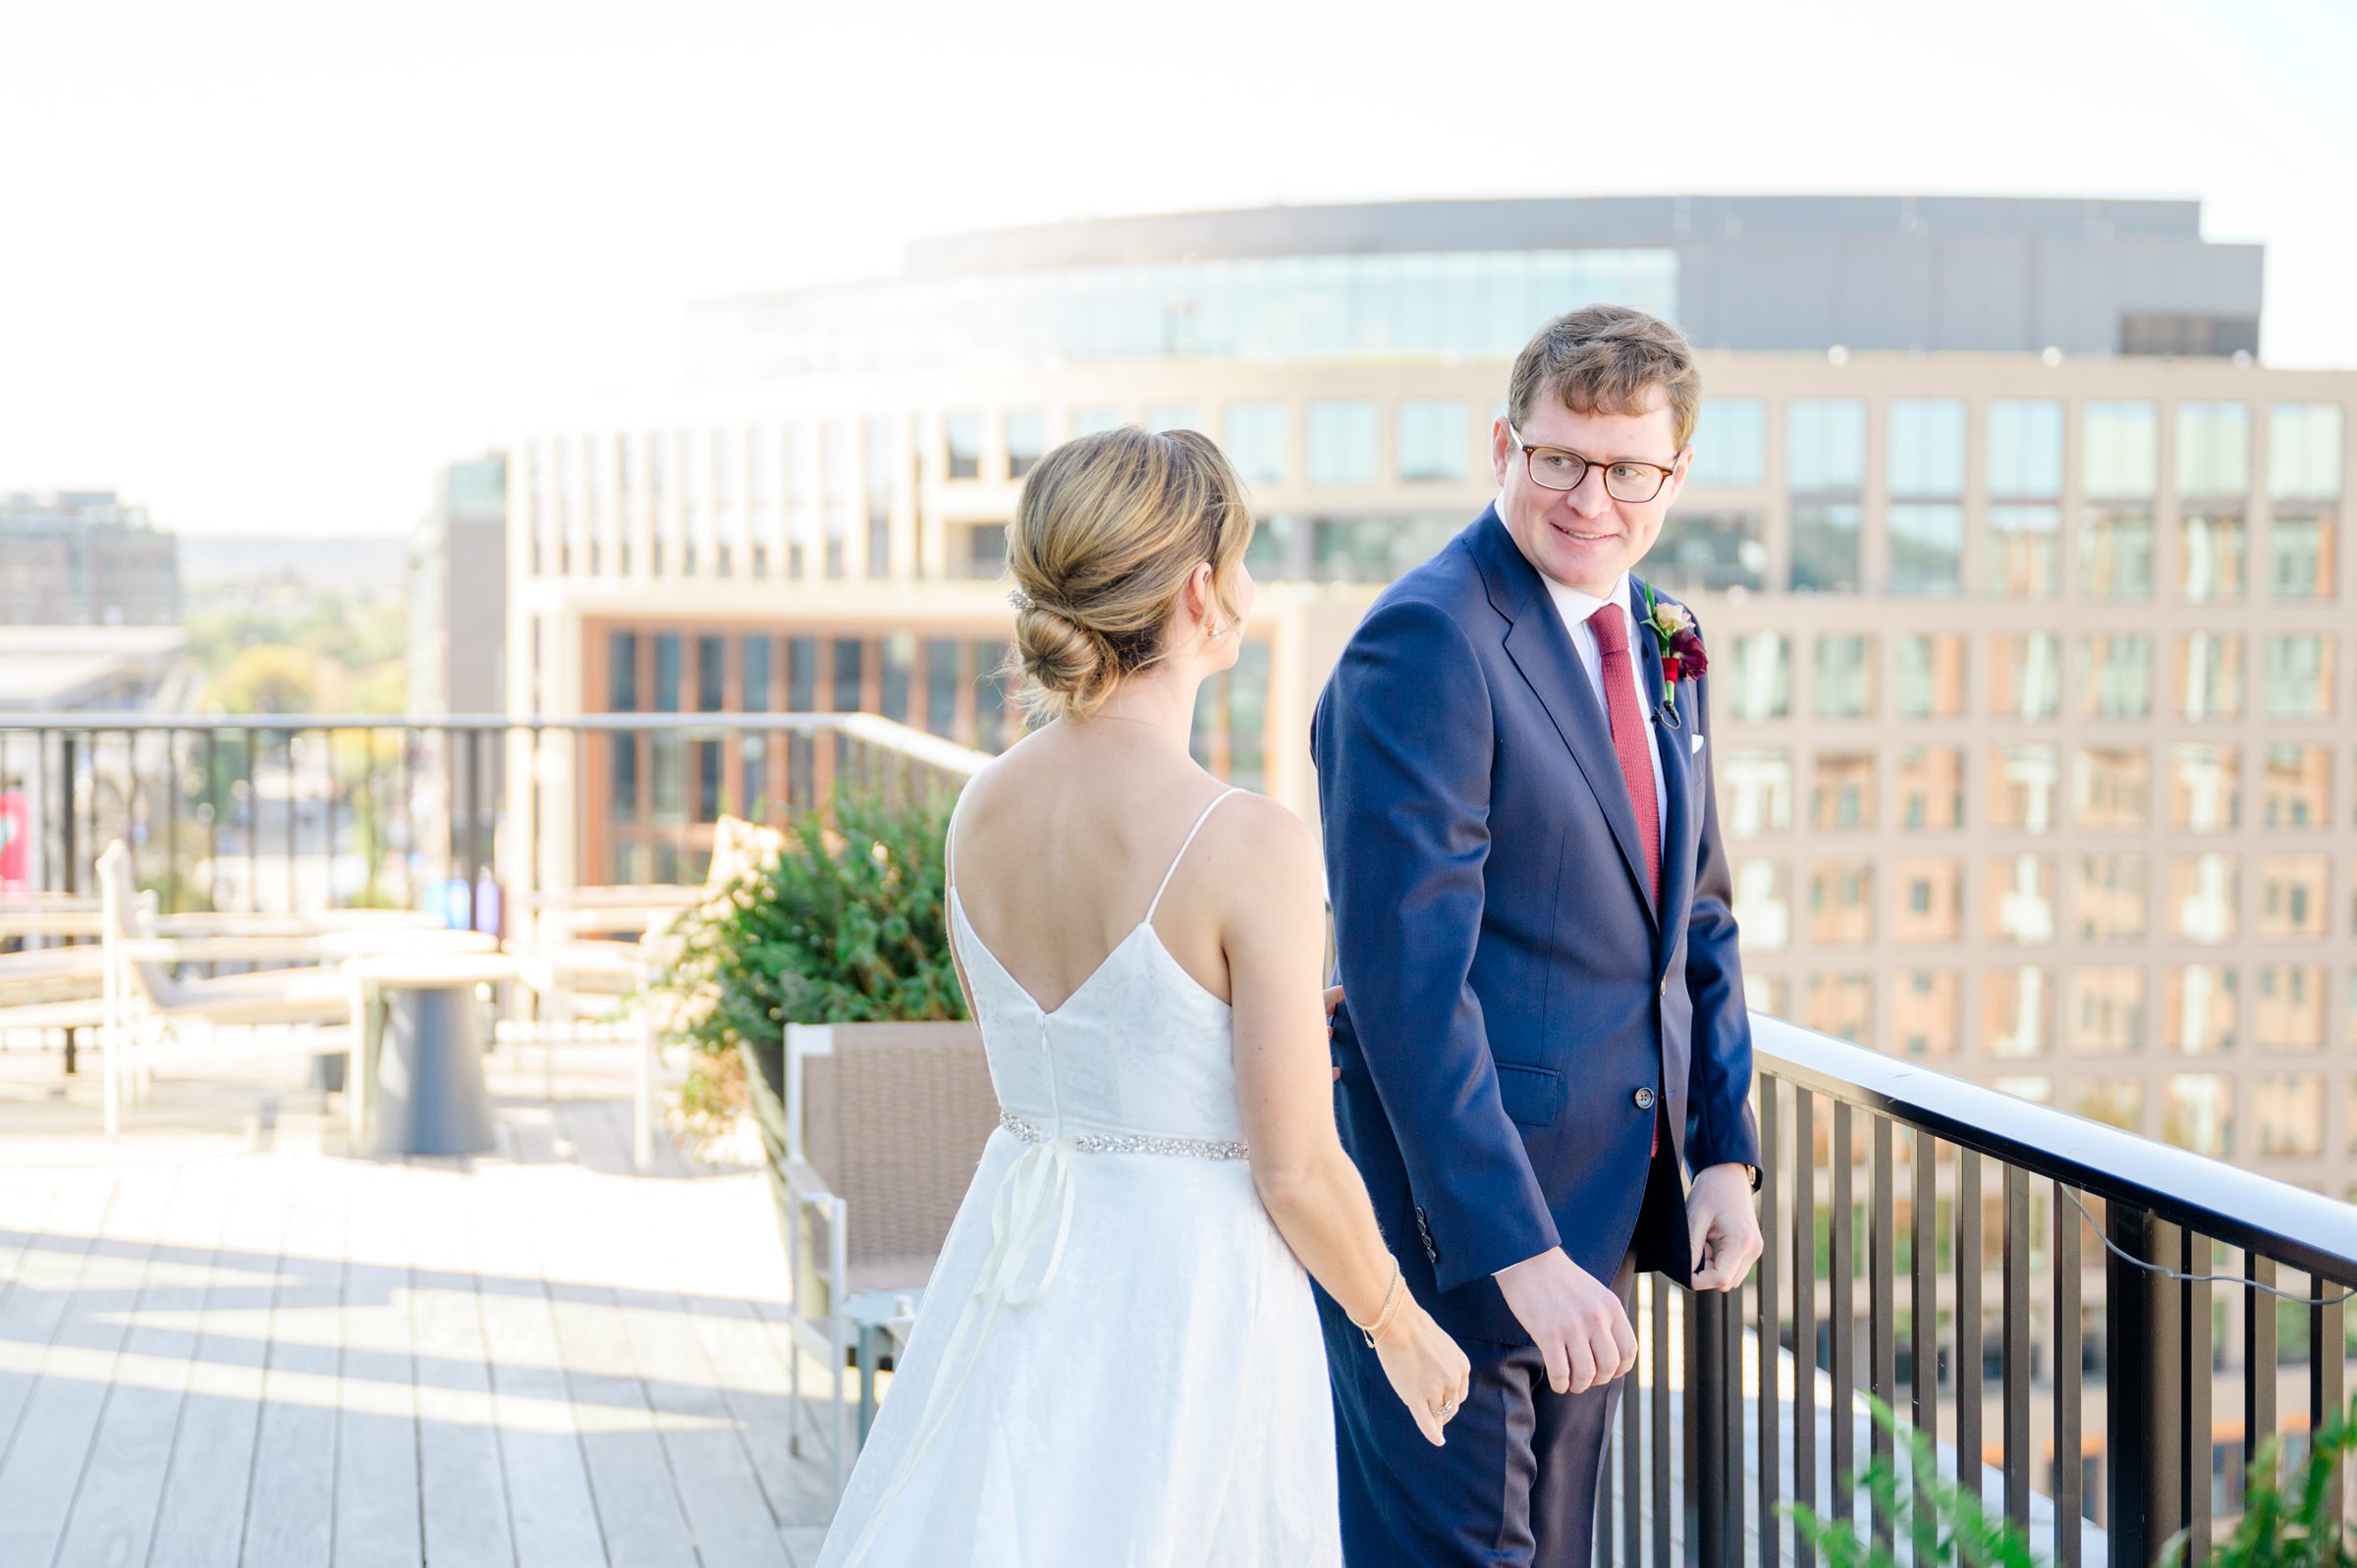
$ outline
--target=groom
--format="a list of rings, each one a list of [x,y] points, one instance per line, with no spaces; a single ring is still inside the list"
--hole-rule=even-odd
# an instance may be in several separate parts
[[[1712,780],[1706,657],[1689,616],[1632,576],[1687,475],[1701,384],[1688,344],[1674,328],[1632,308],[1596,304],[1551,320],[1519,354],[1492,443],[1498,501],[1434,558],[1388,589],[1353,635],[1320,700],[1312,730],[1344,1001],[1334,1019],[1338,1118],[1413,1291],[1473,1358],[1472,1391],[1437,1449],[1424,1441],[1344,1312],[1320,1293],[1336,1406],[1345,1551],[1351,1568],[1586,1563],[1617,1379],[1637,1359],[1628,1311],[1635,1268],[1653,1269],[1694,1289],[1735,1290],[1760,1253],[1749,1034]]]

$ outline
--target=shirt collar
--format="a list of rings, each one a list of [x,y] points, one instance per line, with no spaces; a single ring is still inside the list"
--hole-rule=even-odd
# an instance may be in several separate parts
[[[1619,605],[1625,616],[1631,587],[1630,574],[1624,570],[1612,586],[1607,597],[1600,598],[1542,574],[1542,579],[1567,627],[1580,625],[1606,604]]]

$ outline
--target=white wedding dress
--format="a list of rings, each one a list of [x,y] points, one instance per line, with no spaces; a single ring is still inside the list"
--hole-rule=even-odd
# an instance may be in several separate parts
[[[1341,1557],[1333,1425],[1323,1343],[1307,1276],[1261,1206],[1244,1157],[1229,1009],[1174,960],[1151,926],[1169,873],[1142,919],[1060,1007],[1042,1009],[975,935],[956,892],[956,815],[949,843],[951,936],[964,963],[1002,1112],[926,1291],[913,1334],[819,1556],[819,1568],[1339,1568]],[[1225,793],[1208,806],[1171,865],[1175,867]]]

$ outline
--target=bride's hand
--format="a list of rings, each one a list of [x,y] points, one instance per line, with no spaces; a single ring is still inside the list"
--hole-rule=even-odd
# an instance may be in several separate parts
[[[1427,1440],[1437,1446],[1444,1444],[1443,1427],[1460,1410],[1469,1390],[1470,1362],[1464,1352],[1412,1298],[1376,1339],[1376,1351],[1384,1371]]]

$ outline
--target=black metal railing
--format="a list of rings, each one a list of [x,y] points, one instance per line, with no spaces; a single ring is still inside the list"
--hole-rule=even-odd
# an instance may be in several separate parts
[[[1943,1469],[2025,1533],[2056,1568],[2152,1563],[2181,1530],[2198,1564],[2218,1526],[2238,1512],[2247,1463],[2271,1436],[2293,1454],[2346,1397],[2344,1297],[2357,1282],[2357,1208],[1755,1014],[1766,1257],[1737,1298],[1644,1287],[1638,1317],[1649,1354],[1623,1403],[1597,1541],[1599,1563],[1814,1568],[1817,1555],[1781,1507],[1796,1500],[1909,1551],[1903,1534],[1846,1480],[1894,1449],[1892,1436],[1868,1419],[1860,1396],[1870,1394],[1938,1445]]]

